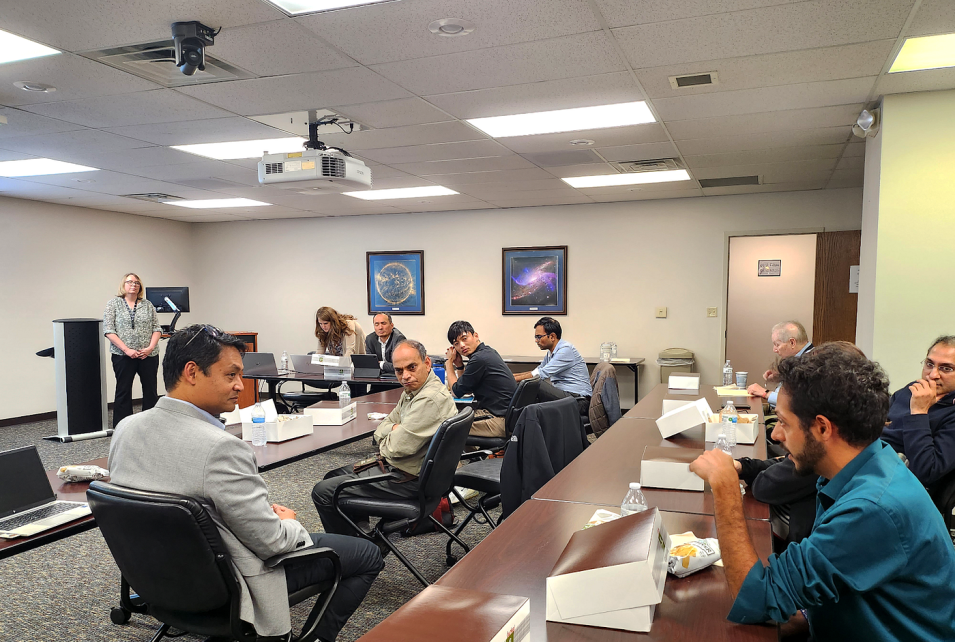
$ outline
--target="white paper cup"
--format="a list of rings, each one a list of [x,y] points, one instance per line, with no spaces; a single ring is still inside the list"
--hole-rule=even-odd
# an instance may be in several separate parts
[[[747,388],[747,380],[748,372],[735,372],[736,382],[736,386],[739,388]]]

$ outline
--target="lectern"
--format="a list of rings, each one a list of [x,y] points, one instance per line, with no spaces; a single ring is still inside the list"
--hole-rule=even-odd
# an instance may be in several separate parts
[[[54,347],[58,434],[47,438],[64,442],[107,436],[113,432],[108,426],[105,359],[103,325],[102,319],[75,318],[54,320]]]

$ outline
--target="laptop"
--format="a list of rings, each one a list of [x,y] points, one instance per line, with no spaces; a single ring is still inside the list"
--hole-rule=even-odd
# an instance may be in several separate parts
[[[299,374],[309,374],[324,375],[324,366],[319,364],[312,364],[312,355],[291,355],[290,357],[293,370]]]
[[[30,445],[0,453],[0,536],[6,538],[30,536],[92,514],[86,503],[62,501],[57,499],[35,446]]]
[[[352,354],[351,359],[354,369],[354,376],[357,378],[378,378],[381,373],[378,357],[374,354],[364,354],[366,355]]]
[[[278,371],[273,353],[255,352],[247,352],[243,354],[243,376],[278,376]]]

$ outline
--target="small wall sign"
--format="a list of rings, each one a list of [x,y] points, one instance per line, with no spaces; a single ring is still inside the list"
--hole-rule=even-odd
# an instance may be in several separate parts
[[[781,260],[775,259],[777,260],[758,260],[758,276],[762,277],[781,276]]]

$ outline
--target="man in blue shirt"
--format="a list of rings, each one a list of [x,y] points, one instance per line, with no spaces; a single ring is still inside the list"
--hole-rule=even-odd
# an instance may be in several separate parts
[[[550,401],[571,396],[576,397],[582,415],[587,415],[592,392],[588,370],[584,360],[574,346],[561,338],[562,330],[558,321],[551,317],[543,317],[534,324],[534,339],[540,349],[546,351],[540,366],[529,372],[514,374],[516,381],[538,376],[542,379],[538,401]]]
[[[849,343],[829,343],[800,358],[784,360],[779,367],[778,421],[772,435],[790,451],[798,474],[819,475],[816,517],[811,535],[779,555],[770,555],[767,567],[758,558],[747,531],[733,458],[718,450],[710,450],[691,464],[690,469],[710,484],[715,500],[715,516],[726,577],[736,598],[728,619],[738,623],[785,622],[798,611],[804,611],[813,641],[953,640],[955,631],[955,551],[940,516],[921,484],[879,437],[889,406],[888,380],[883,370]]]
[[[772,329],[771,336],[774,353],[778,355],[779,359],[783,359],[794,356],[801,356],[815,348],[809,340],[805,328],[799,321],[785,321],[775,325]],[[747,391],[750,395],[765,398],[771,407],[775,408],[777,401],[778,386],[773,390],[769,390],[758,384],[754,383],[748,387]],[[763,374],[764,381],[769,384],[778,383],[778,375],[775,369],[769,369]]]

